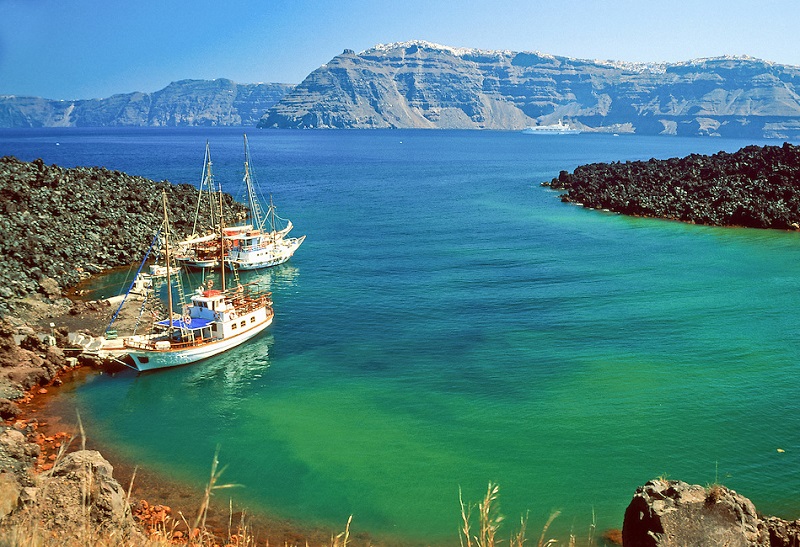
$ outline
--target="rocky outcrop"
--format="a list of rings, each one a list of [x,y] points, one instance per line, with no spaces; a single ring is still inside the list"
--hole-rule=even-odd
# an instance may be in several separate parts
[[[45,475],[40,478],[37,491],[31,495],[36,499],[40,518],[47,522],[51,528],[60,531],[69,532],[77,523],[81,524],[86,520],[100,528],[100,532],[122,531],[123,536],[129,536],[133,533],[138,533],[125,492],[113,476],[113,467],[99,452],[90,450],[80,450],[66,455]]]
[[[591,208],[604,209],[630,215],[663,218],[716,226],[737,226],[794,230],[800,228],[800,187],[796,184],[800,177],[800,147],[786,143],[782,146],[748,146],[734,153],[720,152],[711,156],[693,154],[683,158],[629,162],[601,163],[580,166],[571,173],[563,171],[555,179],[543,185],[566,191],[561,200]]]
[[[39,455],[39,446],[28,441],[23,433],[11,428],[1,428],[0,433],[0,523],[4,528],[14,530],[33,542],[41,534],[64,536],[83,540],[88,545],[100,538],[114,538],[119,545],[135,539],[142,543],[144,538],[134,519],[124,490],[114,478],[112,466],[96,451],[80,450],[56,459],[56,464],[44,473],[34,473],[34,466]]]
[[[188,184],[174,185],[166,181],[158,182],[102,168],[66,168],[45,165],[41,160],[23,162],[11,157],[2,157],[0,163],[0,312],[7,311],[10,301],[35,294],[51,302],[61,299],[61,288],[71,286],[85,276],[116,266],[128,265],[142,258],[163,220],[161,198],[162,190],[166,191],[174,237],[183,237],[191,233],[197,201],[197,188]],[[225,195],[226,219],[239,218],[245,208]]]
[[[24,397],[26,392],[39,387],[47,385],[57,378],[59,373],[73,366],[77,361],[66,359],[63,348],[67,346],[67,332],[62,329],[53,330],[55,335],[37,335],[30,326],[15,327],[6,319],[0,317],[0,419],[15,419],[20,413],[20,409],[16,401]]]
[[[624,547],[716,547],[722,545],[733,547],[787,547],[800,544],[800,521],[789,522],[775,517],[762,518],[750,500],[721,485],[714,485],[707,488],[678,481],[653,480],[638,489],[625,513],[622,535]]]
[[[448,47],[419,41],[381,45],[357,54],[349,49],[313,72],[266,113],[258,127],[309,128],[449,128],[520,129],[530,125],[554,123],[561,118],[584,131],[629,132],[644,134],[706,135],[797,138],[800,134],[800,68],[745,57],[704,59],[672,64],[589,61],[534,52],[491,51]]]
[[[83,127],[130,126],[254,126],[263,114],[294,86],[280,83],[239,84],[227,79],[210,80],[184,80],[172,83],[162,90],[152,93],[135,92],[115,95],[110,98],[67,101],[53,100],[35,97],[0,96],[0,127]]]

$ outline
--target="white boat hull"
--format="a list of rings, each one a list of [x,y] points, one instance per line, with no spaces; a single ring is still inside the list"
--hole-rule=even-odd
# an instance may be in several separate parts
[[[231,251],[226,259],[225,264],[228,269],[234,270],[254,270],[276,266],[284,263],[288,261],[303,242],[306,236],[287,240],[282,240],[278,244],[269,246],[263,250],[248,251],[242,252]]]
[[[141,350],[129,349],[127,353],[133,361],[137,371],[146,371],[180,366],[196,362],[216,355],[239,345],[254,337],[271,325],[274,316],[270,315],[267,320],[235,335],[219,340],[212,341],[189,348],[157,350]]]
[[[196,259],[183,259],[179,258],[175,260],[180,263],[184,267],[189,270],[196,269],[211,269],[219,267],[219,260],[217,259],[202,260]]]

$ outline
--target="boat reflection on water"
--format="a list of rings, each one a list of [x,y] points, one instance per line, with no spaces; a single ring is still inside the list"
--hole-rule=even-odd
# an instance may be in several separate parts
[[[239,348],[203,362],[201,366],[191,367],[189,373],[183,380],[184,385],[199,388],[207,384],[212,384],[215,390],[222,388],[226,395],[232,395],[249,386],[257,380],[263,377],[270,365],[269,353],[274,343],[274,337],[270,332],[251,342],[247,347]]]
[[[268,269],[237,272],[238,279],[231,279],[231,273],[227,271],[226,275],[229,284],[235,286],[237,282],[242,284],[255,283],[270,291],[279,291],[283,288],[289,288],[295,285],[299,276],[299,268],[289,263],[285,263]],[[186,271],[184,277],[187,287],[206,287],[210,279],[215,286],[220,283],[220,271]]]
[[[122,368],[113,374],[98,376],[94,382],[111,382],[116,396],[124,398],[123,407],[133,412],[136,408],[151,407],[156,400],[168,405],[167,401],[174,398],[174,390],[179,390],[190,399],[197,398],[198,404],[207,404],[208,401],[201,403],[199,399],[206,399],[211,386],[220,397],[215,397],[216,405],[229,401],[239,400],[235,396],[263,378],[270,366],[270,350],[274,343],[274,336],[270,333],[266,333],[247,344],[234,348],[211,358],[200,361],[189,367],[178,367],[137,373],[129,369]]]

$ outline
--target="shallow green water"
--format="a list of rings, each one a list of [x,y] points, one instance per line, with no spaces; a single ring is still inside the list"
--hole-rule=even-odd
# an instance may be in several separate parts
[[[267,334],[220,357],[189,367],[142,375],[99,376],[73,393],[91,434],[113,444],[133,461],[195,484],[204,481],[217,444],[228,481],[246,485],[233,495],[251,508],[339,529],[352,513],[355,531],[457,543],[459,487],[467,500],[479,500],[489,480],[499,482],[506,534],[527,509],[536,534],[553,509],[563,512],[552,528],[556,535],[585,534],[595,512],[598,529],[621,528],[623,512],[636,486],[661,475],[702,484],[720,481],[751,498],[762,512],[793,518],[800,516],[800,437],[797,321],[800,244],[798,234],[713,228],[626,217],[566,205],[539,183],[583,163],[732,151],[749,143],[725,140],[596,136],[534,137],[502,132],[266,132],[248,134],[260,182],[273,191],[280,210],[308,238],[290,263],[263,274],[272,284],[277,319]],[[209,138],[219,178],[239,184],[240,132],[227,130],[0,133],[0,152],[43,157],[47,163],[100,164],[147,176],[191,183],[200,172],[204,139]]]

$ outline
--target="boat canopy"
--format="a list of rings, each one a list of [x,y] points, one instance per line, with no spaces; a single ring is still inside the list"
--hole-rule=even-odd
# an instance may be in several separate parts
[[[209,235],[187,239],[176,244],[179,246],[186,246],[201,243],[208,242],[213,240],[218,239],[218,235],[214,234],[209,234]]]
[[[201,329],[207,327],[214,320],[194,317],[194,318],[185,317],[183,318],[173,318],[172,323],[172,328],[183,329],[188,329],[192,330]],[[165,327],[169,327],[169,320],[167,319],[157,322],[158,325]],[[183,320],[185,319],[189,319],[188,323]]]

